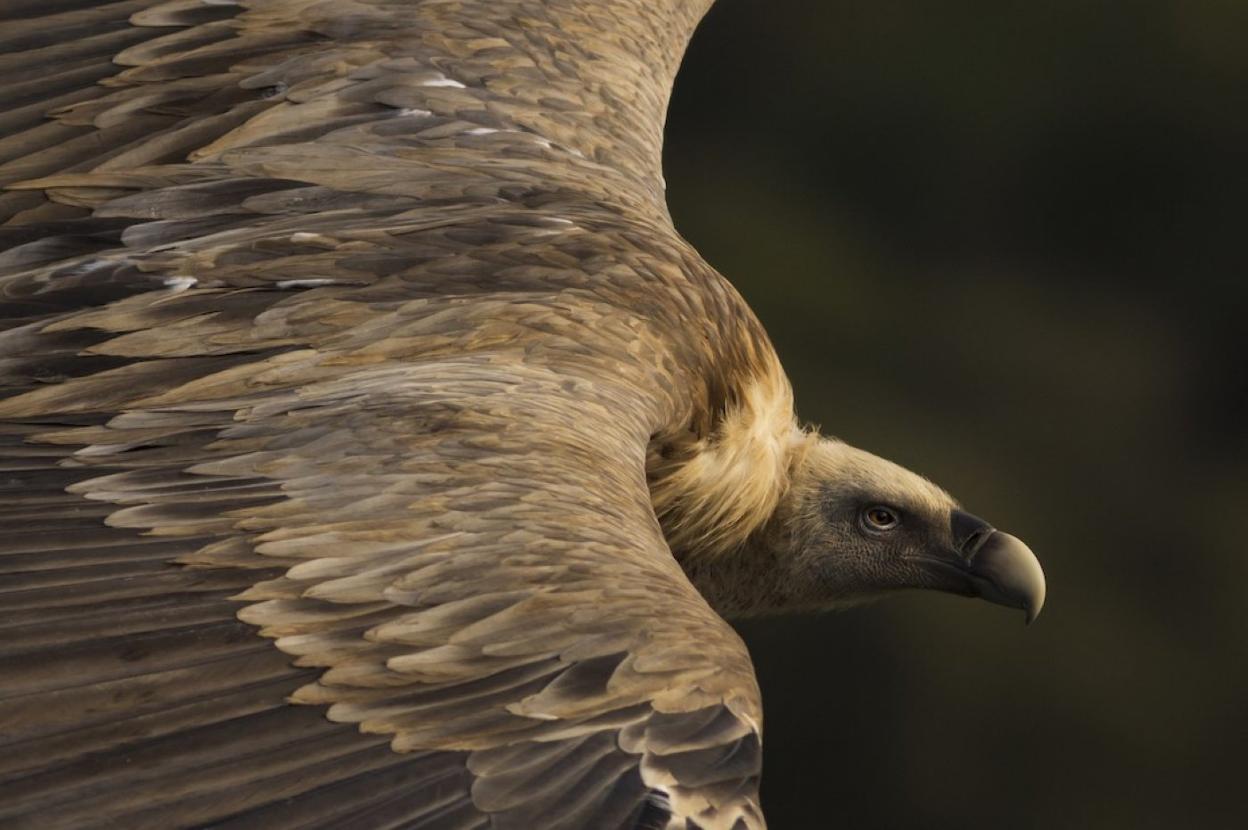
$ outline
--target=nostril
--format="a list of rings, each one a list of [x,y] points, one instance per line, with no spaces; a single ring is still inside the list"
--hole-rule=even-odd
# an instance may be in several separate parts
[[[974,555],[993,532],[993,529],[985,527],[974,531],[960,546],[963,553],[969,559]]]
[[[953,510],[950,519],[950,528],[953,544],[968,557],[978,550],[994,529],[990,524],[976,516],[960,510]]]

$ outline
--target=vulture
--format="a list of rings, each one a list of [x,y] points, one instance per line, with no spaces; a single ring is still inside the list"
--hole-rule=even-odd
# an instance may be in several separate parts
[[[535,828],[756,830],[765,826],[759,800],[762,706],[748,652],[726,619],[829,609],[912,588],[974,595],[1036,615],[1046,591],[1036,556],[915,473],[800,425],[787,378],[763,328],[739,295],[674,229],[665,204],[660,145],[669,93],[684,47],[710,0],[5,0],[0,6],[0,486],[0,826],[7,828]]]

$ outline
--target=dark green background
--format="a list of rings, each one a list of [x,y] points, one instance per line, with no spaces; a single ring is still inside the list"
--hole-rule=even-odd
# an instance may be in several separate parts
[[[1211,828],[1247,826],[1248,726],[1248,561],[1242,539],[1248,516],[1245,209],[1248,196],[1248,3],[1238,0],[984,2],[720,0],[693,42],[673,100],[666,162],[670,201],[678,228],[737,285],[767,325],[795,385],[800,414],[826,431],[923,472],[951,490],[968,508],[1027,540],[1045,563],[1051,596],[1036,626],[988,603],[918,594],[826,617],[743,625],[760,674],[768,720],[763,800],[775,830],[834,827]]]

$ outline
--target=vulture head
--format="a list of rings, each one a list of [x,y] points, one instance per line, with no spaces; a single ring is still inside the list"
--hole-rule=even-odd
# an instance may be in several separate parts
[[[964,510],[944,490],[903,467],[836,440],[818,439],[802,456],[772,519],[761,528],[753,544],[771,550],[792,588],[789,604],[801,607],[825,607],[857,602],[904,589],[931,589],[973,596],[1025,611],[1028,623],[1039,613],[1045,598],[1045,579],[1036,557],[1022,541]]]
[[[1045,600],[1046,582],[1038,560],[1025,543],[966,510],[942,488],[906,468],[836,439],[817,436],[795,425],[790,414],[765,427],[771,406],[754,404],[726,417],[723,429],[673,479],[689,489],[687,499],[671,499],[661,484],[655,506],[686,572],[716,610],[728,617],[836,609],[911,589],[928,589],[975,597],[1023,611],[1028,624],[1039,614]],[[694,511],[703,516],[717,516],[717,533],[688,515]],[[784,381],[775,384],[781,399],[788,397]],[[792,413],[784,404],[775,411]]]

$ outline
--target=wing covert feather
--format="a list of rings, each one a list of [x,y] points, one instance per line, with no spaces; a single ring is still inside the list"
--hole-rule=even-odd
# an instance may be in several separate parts
[[[664,430],[699,430],[732,383],[711,364],[750,368],[766,338],[736,295],[672,230],[662,199],[659,139],[671,78],[704,2],[440,2],[249,0],[245,2],[18,0],[5,6],[0,113],[0,467],[0,607],[0,822],[7,826],[568,828],[763,827],[757,801],[760,708],[744,646],[692,588],[667,548],[650,503],[644,468],[650,437]]]
[[[180,469],[129,463],[126,439],[93,445],[92,459],[112,471],[72,483],[67,494],[116,505],[106,527],[187,540],[177,575],[221,573],[223,547],[236,548],[229,572],[245,575],[234,611],[295,660],[307,682],[287,692],[298,703],[328,706],[328,718],[388,741],[397,759],[432,752],[462,759],[471,802],[502,828],[562,815],[568,827],[597,826],[605,812],[630,821],[655,789],[691,817],[750,813],[757,771],[757,699],[748,659],[737,637],[704,604],[666,550],[644,486],[645,402],[629,387],[583,378],[569,396],[570,375],[495,354],[362,371],[254,400],[200,450],[202,461]],[[14,673],[41,685],[6,689],[19,730],[7,734],[30,745],[44,711],[31,693],[60,694],[84,710],[71,725],[83,741],[95,740],[118,705],[99,707],[71,674],[122,700],[120,713],[141,716],[142,706],[125,703],[125,683],[174,707],[217,691],[198,668],[207,663],[264,677],[245,662],[271,649],[239,623],[221,623],[219,603],[168,614],[151,636],[89,637],[76,649],[59,642],[53,653],[65,673],[14,665]],[[224,788],[241,777],[246,755],[225,766],[181,748],[194,732],[175,731],[158,767],[162,795],[143,804],[171,803],[195,816],[200,789],[180,789],[177,763]],[[279,748],[249,740],[246,751],[274,759],[298,752],[301,781],[356,743],[345,733],[281,739],[279,707],[270,726],[236,715],[229,728],[268,736]],[[127,812],[136,806],[95,796],[77,806]],[[117,651],[147,646],[154,655],[134,667]],[[127,778],[144,768],[142,747],[125,752]],[[85,773],[71,762],[41,774],[50,781]],[[243,534],[253,552],[203,540]],[[264,768],[280,790],[284,766],[268,759]],[[47,660],[47,646],[13,659]],[[238,490],[257,491],[258,505],[237,498]],[[202,495],[225,491],[225,510]],[[109,425],[76,428],[100,439]],[[137,406],[121,422],[121,431],[144,411]],[[706,794],[721,779],[737,789]],[[512,753],[510,764],[498,764],[500,750]],[[111,778],[97,770],[92,787]],[[165,565],[142,558],[137,567]]]

